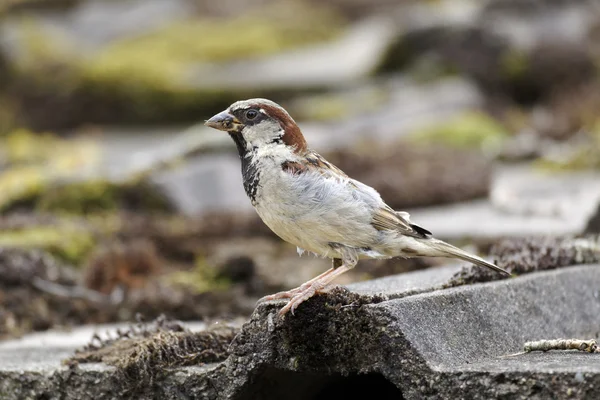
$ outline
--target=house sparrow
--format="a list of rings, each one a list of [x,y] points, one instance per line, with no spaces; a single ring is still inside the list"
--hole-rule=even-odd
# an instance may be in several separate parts
[[[360,258],[426,257],[446,257],[462,259],[510,276],[508,272],[485,260],[432,237],[431,232],[411,222],[409,213],[392,210],[381,198],[376,190],[348,176],[317,153],[309,149],[301,131],[290,115],[279,105],[269,100],[257,98],[234,103],[229,108],[206,121],[206,126],[227,132],[236,144],[241,161],[244,188],[252,204],[265,224],[282,239],[297,246],[299,254],[308,251],[333,260],[332,268],[295,289],[267,296],[260,300],[290,299],[287,305],[281,309],[280,315],[284,315],[315,294],[327,291],[335,278],[354,267]]]

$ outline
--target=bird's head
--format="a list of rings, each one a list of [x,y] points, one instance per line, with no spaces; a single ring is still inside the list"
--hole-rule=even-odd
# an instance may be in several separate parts
[[[266,146],[287,146],[297,153],[304,152],[308,146],[298,126],[285,109],[272,101],[265,99],[257,98],[235,102],[226,110],[214,116],[205,122],[205,126],[228,132],[235,142],[241,155],[253,150]]]

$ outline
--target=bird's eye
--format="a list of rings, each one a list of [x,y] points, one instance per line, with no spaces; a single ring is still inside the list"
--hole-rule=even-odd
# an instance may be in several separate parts
[[[247,120],[251,120],[255,119],[257,117],[258,113],[256,110],[252,109],[248,110],[245,115]]]

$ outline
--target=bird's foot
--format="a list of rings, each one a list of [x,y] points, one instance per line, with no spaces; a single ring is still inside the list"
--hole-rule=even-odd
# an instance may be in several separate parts
[[[313,282],[316,282],[316,277],[315,279],[307,282],[296,288],[287,291],[283,291],[270,295],[265,296],[261,298],[257,301],[257,304],[262,302],[283,299],[287,299],[292,298],[298,294],[309,289]]]
[[[286,291],[279,292],[274,294],[265,296],[261,298],[257,301],[257,304],[260,303],[267,301],[277,300],[282,299],[288,299],[293,297],[302,290],[302,286],[297,288]]]
[[[303,285],[298,288],[292,291],[295,291],[293,295],[287,305],[282,308],[279,312],[279,316],[282,317],[289,312],[291,312],[293,316],[296,308],[302,303],[317,294],[321,293],[325,293],[333,288],[335,285],[328,284],[324,284],[317,281],[312,283]]]

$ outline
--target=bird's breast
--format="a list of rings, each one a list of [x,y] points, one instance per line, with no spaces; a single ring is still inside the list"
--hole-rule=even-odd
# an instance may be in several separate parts
[[[325,256],[331,256],[335,251],[330,244],[338,243],[354,247],[364,247],[371,243],[376,232],[370,225],[372,207],[356,198],[351,186],[342,180],[324,178],[318,173],[291,174],[284,171],[280,168],[259,168],[259,184],[254,205],[261,218],[269,228],[281,238],[305,250]]]

